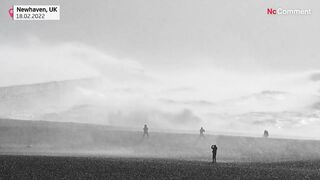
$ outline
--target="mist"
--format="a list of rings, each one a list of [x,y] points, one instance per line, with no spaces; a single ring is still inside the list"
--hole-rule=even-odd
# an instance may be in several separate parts
[[[22,0],[18,2],[4,1],[0,4],[0,179],[69,179],[158,179],[310,179],[320,177],[320,35],[320,2],[312,0],[268,1],[248,1],[170,0],[153,1],[147,0],[102,0],[81,1],[73,0],[54,2],[43,0]]]
[[[138,60],[114,57],[95,47],[75,42],[52,44],[45,43],[36,38],[32,38],[27,41],[28,47],[17,47],[2,44],[0,48],[1,53],[0,86],[5,87],[11,87],[8,96],[1,101],[2,117],[9,118],[31,120],[47,120],[52,121],[89,123],[137,128],[147,124],[154,129],[161,130],[177,130],[197,132],[199,127],[203,126],[210,132],[233,132],[259,136],[264,129],[269,129],[275,136],[288,137],[307,137],[319,138],[316,130],[320,123],[315,119],[319,116],[317,103],[319,102],[319,90],[317,78],[319,72],[315,70],[288,72],[264,69],[257,65],[252,64],[252,68],[261,68],[259,71],[248,71],[236,70],[215,66],[209,66],[206,61],[192,66],[181,67],[175,70],[169,69],[155,68],[142,63]],[[62,85],[49,85],[60,82]],[[300,129],[308,129],[307,133]],[[29,89],[34,93],[30,96]],[[39,90],[45,94],[38,93]]]
[[[42,121],[25,121],[0,119],[1,126],[0,137],[1,144],[0,148],[2,153],[14,155],[16,154],[53,156],[118,157],[143,158],[164,158],[201,161],[209,161],[211,158],[210,146],[215,143],[218,147],[218,162],[274,162],[285,161],[308,160],[318,158],[320,145],[319,141],[305,140],[300,140],[280,139],[256,137],[231,136],[217,135],[206,135],[201,138],[198,134],[186,133],[155,132],[150,127],[149,137],[143,137],[142,131],[131,129],[98,125],[73,123],[62,123]]]

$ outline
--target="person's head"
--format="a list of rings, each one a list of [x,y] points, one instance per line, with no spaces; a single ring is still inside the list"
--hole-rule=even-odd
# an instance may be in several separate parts
[[[144,126],[145,127],[147,127],[146,123]]]

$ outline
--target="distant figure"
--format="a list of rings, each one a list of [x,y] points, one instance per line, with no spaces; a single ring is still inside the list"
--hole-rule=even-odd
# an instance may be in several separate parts
[[[148,128],[146,124],[145,123],[143,130],[144,131],[143,136],[144,138],[145,136],[149,137],[148,130]]]
[[[268,138],[269,134],[267,130],[264,130],[263,138],[264,136],[264,138]]]
[[[205,130],[202,126],[200,129],[200,137],[204,137],[204,134]]]
[[[212,151],[212,163],[216,163],[216,159],[217,149],[218,149],[216,145],[212,145],[211,147]]]

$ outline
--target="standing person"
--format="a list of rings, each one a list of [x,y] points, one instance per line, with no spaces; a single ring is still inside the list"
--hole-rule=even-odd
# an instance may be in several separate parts
[[[146,124],[145,123],[143,130],[144,131],[143,136],[144,138],[145,136],[149,137],[148,130],[148,128]]]
[[[217,149],[218,149],[216,145],[212,145],[211,147],[212,151],[212,163],[216,163],[216,159]]]
[[[205,131],[203,127],[201,127],[200,130],[200,137],[204,137],[204,133]]]
[[[269,134],[267,130],[264,130],[264,135],[262,135],[266,138],[270,137],[269,136]]]

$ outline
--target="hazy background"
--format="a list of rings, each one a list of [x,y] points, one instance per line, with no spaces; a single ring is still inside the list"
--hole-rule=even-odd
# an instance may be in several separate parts
[[[198,130],[201,125],[211,132],[232,132],[254,134],[262,134],[264,129],[268,129],[271,135],[320,138],[318,131],[320,127],[319,85],[320,75],[320,35],[319,13],[320,5],[319,1],[248,1],[244,3],[235,0],[226,2],[222,1],[170,0],[154,1],[146,0],[80,1],[10,1],[0,2],[0,86],[7,86],[92,77],[100,79],[91,86],[80,86],[74,83],[75,88],[68,89],[68,93],[58,91],[65,96],[58,101],[54,98],[42,99],[46,94],[37,96],[27,102],[21,96],[1,101],[0,107],[2,112],[1,117],[12,117],[7,114],[27,114],[28,116],[12,116],[21,119],[41,119],[57,121],[73,121],[122,126],[141,127],[145,122],[154,128],[163,129]],[[12,21],[8,15],[8,7],[15,4],[61,4],[61,21],[30,22]],[[271,16],[266,14],[267,8],[279,8],[312,9],[312,16]]]

